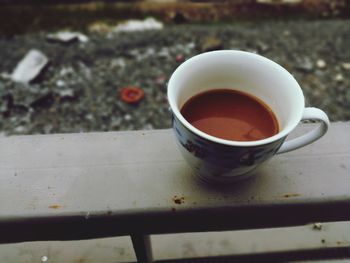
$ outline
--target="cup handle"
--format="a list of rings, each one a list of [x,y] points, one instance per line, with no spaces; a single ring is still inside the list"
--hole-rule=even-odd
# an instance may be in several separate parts
[[[330,125],[329,119],[325,112],[317,108],[309,107],[304,109],[303,115],[301,120],[316,120],[320,122],[320,126],[301,136],[297,138],[284,142],[279,150],[278,150],[277,154],[288,152],[302,147],[307,145],[317,140],[323,136],[327,131]]]

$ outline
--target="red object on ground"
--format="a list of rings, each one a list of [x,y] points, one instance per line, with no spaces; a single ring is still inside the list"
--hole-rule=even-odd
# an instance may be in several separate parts
[[[180,54],[176,55],[176,61],[179,62],[183,62],[185,59],[184,55]]]
[[[130,104],[135,104],[139,102],[144,96],[144,92],[141,88],[137,87],[129,86],[130,87],[125,87],[121,89],[121,97],[122,101],[123,101]]]

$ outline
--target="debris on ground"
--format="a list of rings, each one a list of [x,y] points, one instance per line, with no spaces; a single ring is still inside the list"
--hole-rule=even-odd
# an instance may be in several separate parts
[[[59,74],[63,77],[69,75],[73,75],[75,72],[73,68],[71,67],[63,67],[60,71],[60,72]]]
[[[4,79],[5,80],[11,79],[11,74],[10,74],[6,72],[1,72],[0,74],[0,78]]]
[[[72,89],[67,89],[69,88],[60,90],[57,92],[61,99],[71,99],[75,97],[74,92]]]
[[[180,54],[177,54],[179,55],[176,55],[175,60],[176,58],[176,62],[183,62],[185,59],[184,55]]]
[[[153,18],[147,18],[144,20],[129,20],[116,26],[113,30],[115,32],[131,32],[136,31],[155,30],[159,30],[163,28],[163,23],[160,22]]]
[[[35,49],[31,49],[25,56],[17,65],[13,72],[11,76],[11,78],[14,82],[25,83],[27,84],[37,78],[39,75],[43,70],[48,63],[49,61],[47,57],[40,51]]]
[[[159,85],[161,85],[165,84],[167,77],[165,75],[161,75],[155,78],[155,83]]]
[[[322,69],[324,69],[326,66],[326,62],[324,60],[320,59],[319,58],[316,62],[316,64],[317,68]]]
[[[169,49],[166,47],[162,47],[158,53],[158,56],[162,58],[168,58],[170,55]]]
[[[342,63],[342,68],[346,70],[350,70],[350,62],[348,63]]]
[[[14,128],[14,132],[20,134],[24,132],[25,130],[26,132],[26,128],[24,126],[20,125],[21,126],[18,126]]]
[[[121,93],[120,91],[122,101],[123,101],[129,104],[136,104],[142,100],[144,96],[144,91],[140,88],[135,86],[128,86],[130,87],[125,87],[121,89]]]
[[[72,32],[66,31],[63,31],[52,34],[48,34],[46,38],[50,41],[65,43],[70,43],[78,41],[84,43],[88,42],[89,40],[89,38],[85,35],[79,32]]]
[[[112,29],[109,25],[103,22],[97,21],[99,22],[95,22],[89,25],[87,29],[90,33],[105,34],[109,33]]]
[[[202,40],[201,47],[202,52],[207,52],[216,50],[220,50],[223,49],[223,45],[220,39],[214,36],[211,36],[207,37]]]
[[[110,64],[111,68],[123,68],[127,65],[126,64],[125,60],[121,58],[116,58],[118,59],[113,59]]]
[[[343,82],[344,78],[342,74],[340,74],[340,73],[335,76],[335,81],[339,82]]]
[[[133,120],[132,119],[132,116],[129,114],[125,114],[124,116],[124,120],[129,121]]]
[[[310,58],[306,56],[304,57],[298,57],[297,59],[296,68],[304,72],[309,73],[313,71],[314,66]]]
[[[57,79],[56,84],[58,87],[62,87],[66,86],[66,82],[63,80],[58,80]]]
[[[265,42],[261,41],[257,41],[257,47],[260,52],[265,52],[269,50],[270,49],[269,44],[268,46]]]
[[[13,98],[11,94],[6,94],[8,95],[4,95],[1,97],[2,101],[0,105],[0,113],[1,113],[6,116],[6,112],[7,114],[13,105]]]
[[[282,34],[284,35],[282,36],[289,37],[291,34],[292,33],[288,30],[284,30]]]
[[[30,107],[32,107],[34,109],[39,110],[37,109],[47,108],[51,107],[55,100],[54,96],[51,92],[42,96],[41,96],[35,100],[31,103],[30,102]]]

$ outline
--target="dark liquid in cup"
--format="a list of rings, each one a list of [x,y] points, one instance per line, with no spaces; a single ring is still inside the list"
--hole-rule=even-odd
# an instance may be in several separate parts
[[[272,136],[278,133],[279,127],[277,120],[273,112],[267,105],[257,98],[243,92],[227,89],[218,89],[201,93],[191,98],[185,103],[181,109],[181,113],[186,120],[198,129],[210,135],[227,140],[242,141],[252,141],[264,139]]]

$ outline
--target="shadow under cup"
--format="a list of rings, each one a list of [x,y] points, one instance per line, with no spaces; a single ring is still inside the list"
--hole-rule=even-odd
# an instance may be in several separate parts
[[[232,182],[247,176],[261,164],[273,156],[282,144],[286,137],[297,125],[302,117],[304,106],[304,98],[301,88],[291,74],[279,65],[268,59],[258,55],[241,51],[226,50],[204,53],[191,58],[179,66],[170,78],[168,85],[168,98],[173,115],[173,128],[182,153],[185,159],[195,171],[198,176],[206,181],[219,182]],[[279,123],[279,133],[266,139],[255,141],[231,141],[218,138],[207,134],[195,128],[181,115],[180,110],[184,103],[197,94],[214,89],[233,89],[250,94],[260,99],[272,109]]]

